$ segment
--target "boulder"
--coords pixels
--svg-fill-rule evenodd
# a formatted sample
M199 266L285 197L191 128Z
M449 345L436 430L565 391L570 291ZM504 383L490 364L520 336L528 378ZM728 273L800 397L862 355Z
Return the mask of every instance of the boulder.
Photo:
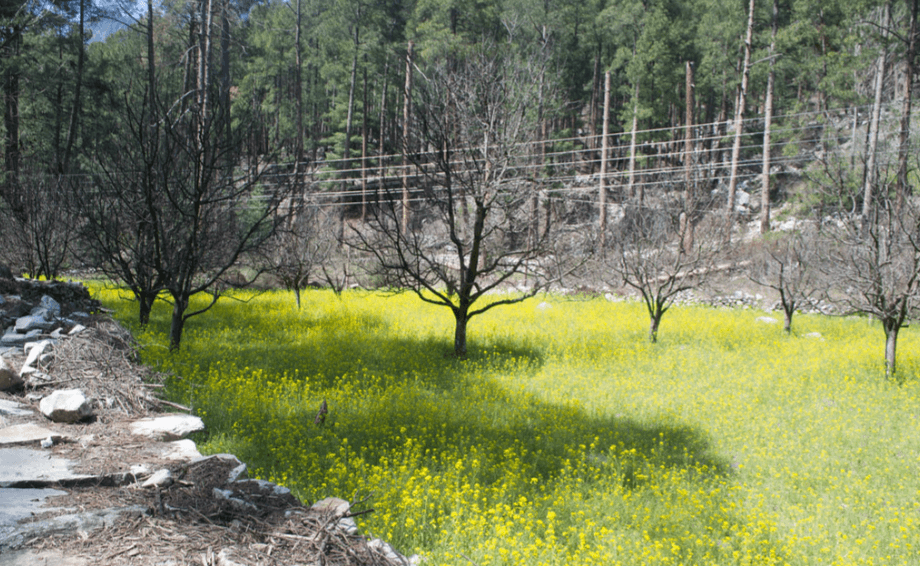
M45 309L50 316L54 318L61 316L61 307L60 303L48 295L44 295L41 299L39 304L39 308Z
M13 279L13 274L11 270L8 266L4 264L0 264L0 278L5 279Z
M201 418L189 415L173 414L161 417L141 419L132 423L130 427L132 434L149 437L161 440L179 440L191 433L205 430L205 426Z
M5 346L23 346L26 342L33 341L41 335L42 331L39 329L31 330L24 334L17 333L11 329L9 329L0 339L0 345Z
M10 368L2 356L0 356L0 391L5 391L18 389L23 386L23 379Z
M15 332L20 333L28 333L31 331L36 330L45 331L50 329L53 325L53 321L45 316L47 311L41 310L39 313L21 317L17 319L14 328Z
M43 415L54 422L74 423L85 419L93 415L91 401L85 397L82 391L75 389L69 390L58 390L41 400L39 408Z

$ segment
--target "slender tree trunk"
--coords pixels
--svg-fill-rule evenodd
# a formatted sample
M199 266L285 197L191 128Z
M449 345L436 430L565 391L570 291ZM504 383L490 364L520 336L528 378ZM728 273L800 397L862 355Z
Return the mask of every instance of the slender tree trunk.
M761 206L760 233L765 235L770 229L770 178L771 156L771 131L773 111L773 103L775 76L775 45L778 28L778 0L773 0L771 40L769 51L770 60L765 105L765 123L763 149Z
M81 92L83 79L85 56L85 32L84 27L85 5L85 0L80 0L79 9L79 22L78 26L79 40L78 56L74 92L74 100L71 112L67 141L59 173L63 174L69 171L70 163L74 142L77 136L79 118L81 111Z
M596 125L597 119L598 100L600 87L600 47L599 44L595 54L593 67L592 86L591 99L589 113L589 143L587 149L594 151L597 147L596 137L597 129ZM594 169L593 157L594 152L590 150L591 160L590 171L593 175Z
M364 57L363 80L362 136L361 157L361 221L365 221L367 206L367 168L368 138L369 134L368 127L368 114L369 110L368 101L367 53Z
M900 329L900 324L894 321L884 321L884 328L886 336L885 358L886 360L886 376L890 378L894 377L896 372L896 355L898 334Z
M638 80L634 86L633 103L633 111L631 131L630 151L629 156L627 193L630 197L634 196L635 182L636 151L637 145L638 115L638 111L640 84ZM641 206L644 195L644 191L641 186L638 190L638 195L639 205Z
M402 222L401 229L404 236L408 233L410 217L409 184L409 144L410 130L411 104L413 52L414 42L410 41L408 43L406 62L406 72L404 94L403 121L402 128L402 163L403 167L402 176Z
M381 97L379 119L380 124L379 129L379 174L377 193L379 197L379 192L383 185L387 171L386 166L386 148L385 144L386 132L387 104L389 65L389 57L387 57L384 68L383 77L383 81L381 89Z
M607 191L606 180L607 182L609 125L611 78L611 71L606 71L604 75L604 92L602 124L601 157L599 187L599 239L601 252L603 255L606 245L607 211L606 195Z
M150 315L154 303L157 297L158 293L146 293L142 292L138 295L139 309L139 322L142 326L146 326L149 322Z
M651 310L650 315L649 338L651 343L657 343L657 336L659 329L661 320L664 314L660 308L657 305Z
M735 132L731 165L727 207L729 217L734 216L737 182L737 174L740 157L741 141L743 129L743 123L750 71L753 33L753 20L755 0L750 0L746 37L744 47L744 60L742 68L742 80L738 98L735 120Z
M679 228L681 241L681 245L686 253L690 253L693 247L693 216L695 212L695 204L696 198L692 172L692 158L694 111L694 92L693 65L689 60L685 62L685 133L683 159L684 165L685 188L683 198L684 210L680 218L680 224Z
M908 161L910 145L910 132L912 101L912 86L914 74L914 61L916 53L917 19L919 0L907 0L910 8L907 43L907 50L905 56L905 88L903 98L902 114L900 122L897 183L897 209L901 210L904 202L909 195L910 189L908 178Z
M454 353L457 358L464 358L467 354L467 331L468 319L467 309L459 308L454 311L455 317Z
M890 1L886 1L883 7L881 18L882 40L883 44L878 58L873 107L870 125L870 134L865 176L865 180L862 215L862 220L864 224L868 221L871 211L874 186L876 182L876 166L880 119L885 73L887 62L887 40L890 17Z
M212 5L212 0L200 0L201 8L201 28L199 33L198 72L197 95L199 119L199 128L207 116L209 109L210 59L211 44L210 46L212 16L213 12ZM203 131L199 130L198 135L203 135Z
M346 171L346 176L352 176L350 172L351 168L350 159L350 142L352 127L354 108L354 99L357 71L357 65L359 45L359 29L356 25L354 32L354 49L351 68L349 87L348 102L343 157L344 162L343 165Z
M177 294L172 294L173 302L173 310L171 319L170 334L170 350L178 350L180 346L185 320L184 313L188 306L188 298Z
M300 183L300 175L302 171L304 158L304 133L303 116L304 112L303 103L303 71L301 30L302 26L302 6L301 0L296 1L295 46L295 110L296 114L295 121L296 129L295 150L295 182Z
M230 96L231 80L230 67L231 63L230 52L230 0L222 0L220 7L220 49L221 54L219 102L220 106L220 125L221 134L227 147L231 144L232 136L231 109L231 100ZM225 166L229 172L235 163L233 153L228 151L225 160Z
M20 81L21 77L18 65L12 65L7 70L4 79L4 109L5 143L4 151L6 178L5 196L16 215L25 214L21 209L20 192L19 186L21 162L20 131L20 104L21 88ZM8 51L3 56L11 55L16 58L20 52L22 40L22 30L15 28L7 46Z

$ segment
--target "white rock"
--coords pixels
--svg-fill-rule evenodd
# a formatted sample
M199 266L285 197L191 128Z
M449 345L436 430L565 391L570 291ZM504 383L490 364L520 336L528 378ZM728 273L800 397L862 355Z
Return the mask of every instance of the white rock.
M197 449L196 443L188 438L182 440L174 441L167 443L165 448L162 453L163 457L170 460L187 461L191 461L203 457Z
M131 432L136 435L145 436L162 440L179 440L191 433L205 430L205 425L199 417L188 415L173 414L160 417L141 419L130 424Z
M338 517L342 517L350 510L350 504L348 501L334 497L328 497L313 504L310 509L325 514L329 514Z
M769 324L777 324L778 320L774 318L765 316L761 316L756 318L755 321L760 323Z
M173 477L171 471L167 469L161 469L154 473L145 481L140 486L144 488L159 487L167 487L173 483Z
M86 327L80 324L76 324L68 333L69 336L73 336L80 333L86 329Z
M804 335L805 338L818 339L823 341L823 336L818 332L812 332Z
M75 423L92 415L92 405L90 400L86 398L82 391L75 389L59 390L44 398L40 403L39 408L43 415L54 422Z
M147 465L139 464L135 464L130 467L130 473L136 476L141 476L146 475L151 473L150 469Z
M54 441L52 436L48 436L47 438L43 439L40 443L40 444L43 449L47 449L51 448L54 444Z
M537 307L538 309L545 310L553 307L551 304L547 302L541 302Z
M27 343L24 347L27 353L27 357L20 371L20 375L37 371L38 370L31 365L39 360L46 349L52 345L51 340L43 340L36 343Z

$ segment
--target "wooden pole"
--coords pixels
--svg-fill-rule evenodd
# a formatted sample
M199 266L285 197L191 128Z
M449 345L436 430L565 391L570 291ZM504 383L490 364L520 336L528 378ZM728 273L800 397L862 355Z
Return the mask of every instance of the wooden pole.
M601 151L600 176L599 183L599 240L602 253L606 245L607 211L606 196L607 189L606 186L608 163L609 112L610 107L611 71L606 71L604 77L604 94Z

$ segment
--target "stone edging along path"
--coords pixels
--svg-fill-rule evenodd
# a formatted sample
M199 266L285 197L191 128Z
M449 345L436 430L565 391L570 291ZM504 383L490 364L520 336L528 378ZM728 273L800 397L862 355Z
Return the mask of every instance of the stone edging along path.
M98 563L167 566L183 564L301 564L305 563L407 565L420 563L419 556L407 558L381 540L361 536L352 516L373 510L352 510L357 504L331 497L307 506L295 498L288 489L265 481L248 479L246 465L230 454L202 456L188 435L205 430L202 420L192 415L158 413L157 407L167 405L150 394L149 371L132 364L129 336L111 320L90 313L99 309L81 285L0 280L0 324L5 330L0 341L0 566L47 563L75 566Z

